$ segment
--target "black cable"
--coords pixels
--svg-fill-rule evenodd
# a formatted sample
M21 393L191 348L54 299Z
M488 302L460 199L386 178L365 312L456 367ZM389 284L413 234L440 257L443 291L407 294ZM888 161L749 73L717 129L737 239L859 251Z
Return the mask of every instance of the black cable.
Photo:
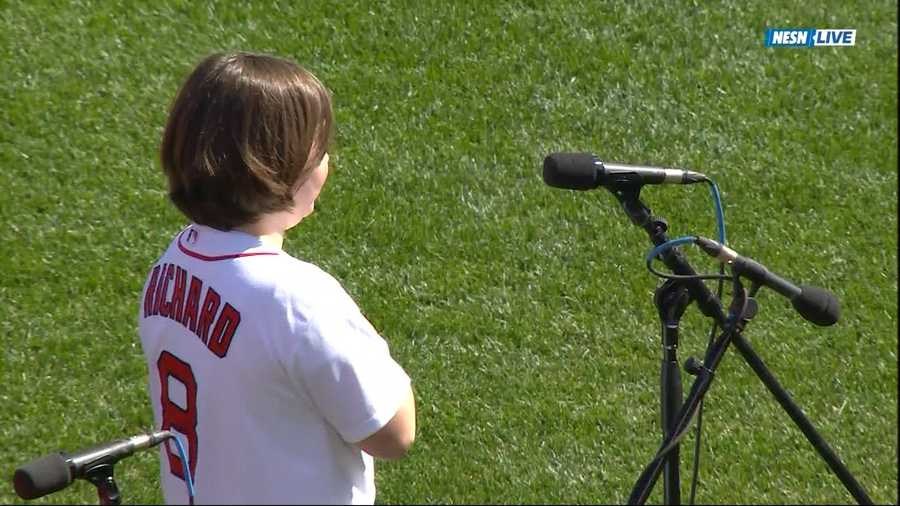
M702 430L702 417L704 402L701 398L696 417L695 440L692 475L689 504L694 506L698 481L700 461L700 457ZM716 331L718 327L718 322L713 321L710 331L705 355L713 344ZM717 299L721 300L724 289L724 279L719 279L716 296ZM719 269L719 273L724 276L725 272L724 264L720 264Z
M652 265L652 260L647 262L647 267L650 272L659 277L667 279L681 280L700 279L711 279L720 280L720 282L732 279L732 277L724 274L706 274L684 275L667 274L656 270Z

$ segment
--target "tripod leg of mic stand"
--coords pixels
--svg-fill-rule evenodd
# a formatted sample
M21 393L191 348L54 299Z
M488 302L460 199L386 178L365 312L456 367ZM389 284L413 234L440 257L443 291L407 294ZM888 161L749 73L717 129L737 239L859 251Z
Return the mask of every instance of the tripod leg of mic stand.
M743 336L738 335L732 340L746 361L803 433L819 454L842 482L845 487L859 504L873 504L866 492L831 448L814 427L802 410L793 400L788 393L771 373Z

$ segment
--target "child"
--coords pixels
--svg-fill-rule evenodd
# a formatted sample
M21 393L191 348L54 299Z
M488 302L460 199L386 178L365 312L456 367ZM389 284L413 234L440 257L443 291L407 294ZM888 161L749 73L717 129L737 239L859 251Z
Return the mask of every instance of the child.
M334 278L310 263L293 258L281 249L285 232L310 214L328 174L332 121L331 96L315 76L292 62L263 54L211 54L194 69L174 100L163 136L160 154L172 201L192 222L178 234L150 271L143 291L138 328L149 369L149 388L156 426L173 431L184 443L197 503L374 503L373 457L392 459L403 457L415 437L415 406L409 377L390 355L385 342ZM185 470L172 441L161 448L161 482L166 503L188 503Z

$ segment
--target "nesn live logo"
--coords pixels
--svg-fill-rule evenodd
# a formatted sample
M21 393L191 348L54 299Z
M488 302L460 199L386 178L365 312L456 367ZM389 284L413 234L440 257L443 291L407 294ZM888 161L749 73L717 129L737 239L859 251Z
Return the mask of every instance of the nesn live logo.
M808 47L831 46L854 46L856 41L856 29L822 29L768 28L766 32L765 47Z

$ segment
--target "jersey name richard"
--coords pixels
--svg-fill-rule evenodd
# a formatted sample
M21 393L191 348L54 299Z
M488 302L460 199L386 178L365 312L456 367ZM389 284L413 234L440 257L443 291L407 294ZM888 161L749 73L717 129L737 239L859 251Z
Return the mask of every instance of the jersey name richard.
M220 358L224 358L227 354L233 337L241 321L241 313L227 302L220 308L222 304L221 295L211 286L204 287L203 281L192 274L188 283L189 272L181 266L171 263L164 263L153 268L143 301L143 317L157 316L169 318L193 332L207 347L211 352Z

